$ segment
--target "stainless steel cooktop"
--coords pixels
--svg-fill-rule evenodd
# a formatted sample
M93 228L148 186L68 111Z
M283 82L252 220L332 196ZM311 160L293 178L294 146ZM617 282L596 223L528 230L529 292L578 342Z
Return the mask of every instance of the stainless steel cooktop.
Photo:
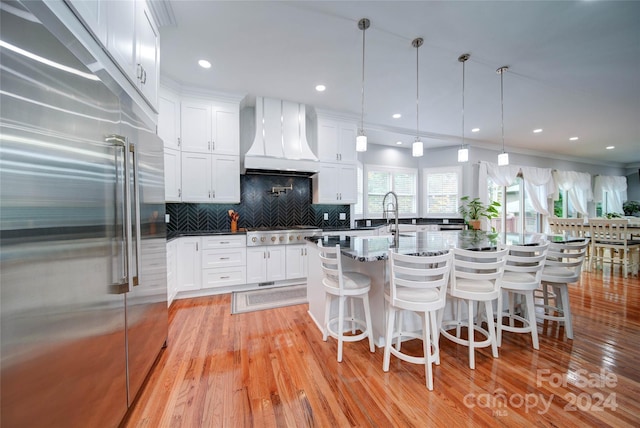
M314 226L296 225L297 226L277 227L265 227L247 228L246 237L247 235L247 246L285 245L298 244L304 244L306 236L320 236L323 230Z

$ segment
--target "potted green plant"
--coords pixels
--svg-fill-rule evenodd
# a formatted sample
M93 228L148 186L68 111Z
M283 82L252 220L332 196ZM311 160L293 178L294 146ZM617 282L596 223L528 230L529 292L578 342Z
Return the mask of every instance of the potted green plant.
M640 202L636 201L624 201L623 206L624 213L626 216L630 216L639 215L640 217Z
M471 229L477 230L481 230L481 218L483 217L489 220L499 216L498 208L502 205L499 202L493 201L486 206L479 198L472 198L469 196L464 196L460 198L461 204L459 207L459 212L466 224L468 224Z

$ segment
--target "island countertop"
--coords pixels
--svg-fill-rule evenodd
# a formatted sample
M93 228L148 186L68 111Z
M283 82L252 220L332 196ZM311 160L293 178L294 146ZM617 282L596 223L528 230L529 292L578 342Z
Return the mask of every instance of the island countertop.
M540 234L496 233L481 231L466 230L462 231L437 231L400 233L399 239L398 252L402 254L426 256L441 254L453 247L479 251L495 249L499 243L515 245L535 245L546 239L556 242L566 242L565 238L557 236ZM311 237L306 239L317 244L322 239L322 246L333 246L340 244L342 254L359 262L370 262L388 259L388 251L393 242L393 236L350 236L330 235L322 237Z

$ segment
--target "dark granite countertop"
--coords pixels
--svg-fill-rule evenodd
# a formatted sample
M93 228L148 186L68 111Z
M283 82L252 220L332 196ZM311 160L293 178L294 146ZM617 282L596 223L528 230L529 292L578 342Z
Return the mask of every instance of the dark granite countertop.
M400 233L398 251L403 254L424 256L442 254L452 247L462 248L479 251L495 249L500 242L515 245L533 245L545 239L558 239L540 234L503 234L478 231L432 231L428 232L420 232ZM306 239L316 243L321 239L324 246L333 246L340 244L342 254L361 262L384 260L388 259L388 251L393 242L393 237L383 237L377 236L365 237L331 236L321 237L311 237Z

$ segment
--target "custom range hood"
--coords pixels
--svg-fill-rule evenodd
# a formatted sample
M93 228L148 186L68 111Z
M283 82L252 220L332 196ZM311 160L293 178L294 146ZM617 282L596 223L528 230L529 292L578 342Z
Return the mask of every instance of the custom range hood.
M318 160L310 148L306 138L306 109L304 104L264 97L256 97L255 116L256 120L255 124L256 128L255 138L244 158L244 168L246 174L280 174L310 176L318 171Z

